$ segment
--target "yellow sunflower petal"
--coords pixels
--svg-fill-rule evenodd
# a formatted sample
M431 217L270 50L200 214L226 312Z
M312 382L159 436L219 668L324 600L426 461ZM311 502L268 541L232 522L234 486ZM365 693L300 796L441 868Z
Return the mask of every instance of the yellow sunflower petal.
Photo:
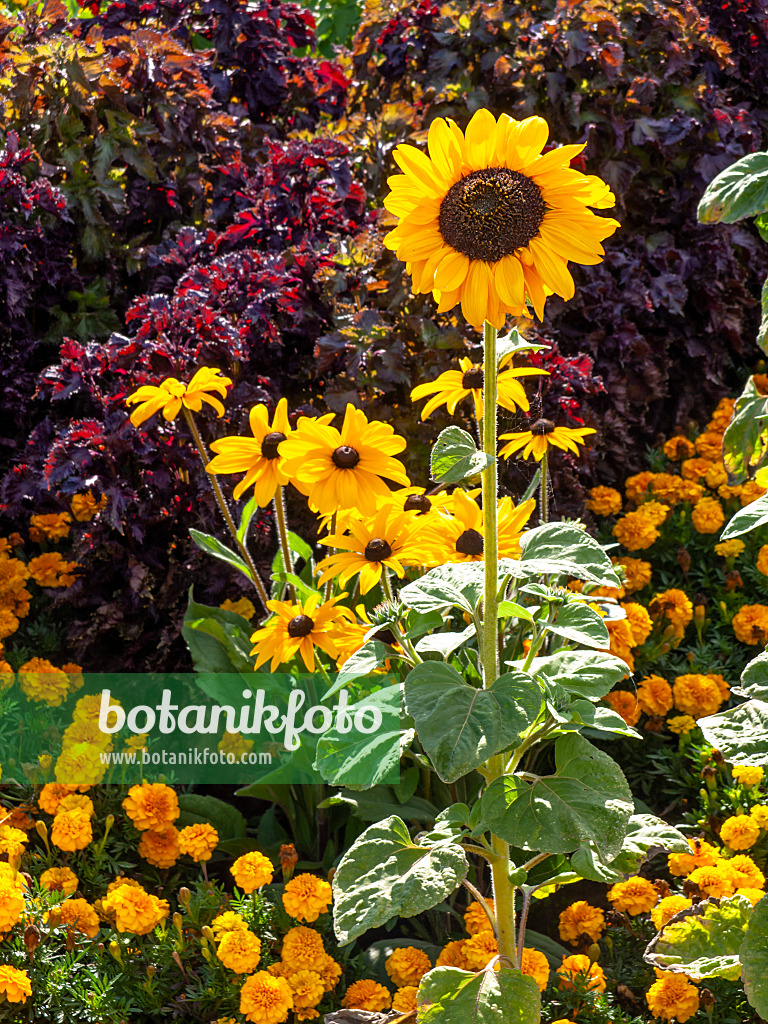
M468 125L465 133L466 143L466 160L471 170L478 170L488 167L495 141L496 120L491 112L484 107L475 112Z
M505 303L512 306L522 305L525 300L525 281L522 266L517 257L513 255L502 257L494 267L496 288L500 298Z
M467 277L470 265L470 259L463 254L451 249L441 260L434 273L434 287L442 291L450 291L460 288Z

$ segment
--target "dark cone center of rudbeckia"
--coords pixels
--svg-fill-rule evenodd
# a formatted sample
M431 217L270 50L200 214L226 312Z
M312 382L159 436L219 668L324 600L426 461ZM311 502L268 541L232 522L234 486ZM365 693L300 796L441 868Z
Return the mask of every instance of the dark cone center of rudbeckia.
M538 234L546 209L539 187L534 181L521 173L504 168L498 167L473 171L450 188L441 203L439 217L439 229L446 243L472 260L495 262L523 247Z
M392 555L392 550L390 544L385 540L381 538L374 538L365 546L365 556L367 560L374 562L380 562L385 560Z
M301 614L291 619L288 623L287 630L289 636L293 638L302 638L308 636L312 631L314 627L314 622L310 617L305 614Z
M349 446L340 446L334 450L332 457L333 463L340 469L351 469L355 467L360 460L360 456L356 450Z
M484 380L484 373L482 367L474 367L464 373L462 379L462 387L467 390L475 390L483 388Z
M555 430L555 425L552 421L542 418L534 422L531 427L531 433L535 436L541 436L549 434Z
M475 556L483 554L484 548L483 536L477 531L473 529L468 529L459 536L456 542L456 549L459 553L471 556Z
M267 433L262 441L261 447L262 457L269 460L272 460L278 457L278 447L282 441L286 440L286 435L278 431Z
M431 500L425 495L417 495L409 495L403 504L403 511L415 511L422 515L428 513L431 509Z

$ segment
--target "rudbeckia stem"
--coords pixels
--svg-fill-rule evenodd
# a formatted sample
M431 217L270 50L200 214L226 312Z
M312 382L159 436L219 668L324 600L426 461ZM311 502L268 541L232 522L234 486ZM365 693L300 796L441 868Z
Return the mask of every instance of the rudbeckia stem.
M267 610L268 595L250 555L244 543L237 538L237 529L216 475L206 473L215 495L218 505L232 536L236 543L250 571L254 585L265 611ZM201 437L190 411L183 405L183 412L204 467L207 467L210 461Z
M490 465L482 472L482 489L484 536L484 589L482 634L480 640L484 682L484 688L490 688L498 677L499 665L498 604L498 544L497 501L498 484L497 465L497 329L486 320L484 327L484 360L482 436L484 453L490 457ZM496 858L491 867L499 954L511 964L516 963L514 888L510 881L509 845L497 836L492 836L492 848ZM504 773L504 757L497 753L486 764L484 773L489 783Z
M541 461L541 473L539 495L539 519L542 524L548 522L549 514L549 502L548 489L549 483L548 460L548 451L543 454Z
M285 502L283 487L278 486L273 502L275 510L280 544L282 552L284 569L286 573L293 574L293 569L287 531ZM288 586L291 599L295 604L296 598L296 593L294 585L289 582Z

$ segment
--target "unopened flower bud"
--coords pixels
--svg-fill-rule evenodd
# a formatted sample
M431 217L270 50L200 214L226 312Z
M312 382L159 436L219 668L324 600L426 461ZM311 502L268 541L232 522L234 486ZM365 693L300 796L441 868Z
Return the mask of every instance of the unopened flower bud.
M121 966L123 965L122 952L120 947L118 943L114 940L109 943L109 952L113 957Z
M173 914L173 923L179 933L180 937L182 934L182 924L183 922L182 915L177 912Z
M716 998L713 992L707 988L700 989L700 1006L707 1012L709 1011L715 1006Z
M188 906L191 898L191 892L185 885L179 889L178 897L180 902L186 907Z
M146 969L146 973L149 980L153 978L156 972L156 966L149 964Z
M279 855L282 871L284 881L289 881L293 875L295 867L298 861L298 854L293 844L285 844L281 846Z
M215 942L215 936L213 930L208 926L204 926L202 929L202 936L207 940L211 942Z
M35 828L37 833L43 840L47 845L48 837L48 830L44 821L38 820L35 824Z
M587 953L590 959L590 963L596 962L599 958L601 952L600 947L598 943L592 943L588 948Z
M34 925L29 925L25 930L23 935L25 947L30 958L32 958L37 947L40 941L40 930Z
M201 947L201 955L206 961L211 962L212 958L212 955L210 951L207 947Z
M712 760L721 765L725 763L725 759L722 753L719 749L713 747L711 755Z

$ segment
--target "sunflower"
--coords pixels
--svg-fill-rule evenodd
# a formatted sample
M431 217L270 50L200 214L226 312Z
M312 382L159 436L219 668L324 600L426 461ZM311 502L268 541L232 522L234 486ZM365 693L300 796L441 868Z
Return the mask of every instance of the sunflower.
M314 671L314 646L318 647L335 660L338 652L331 633L344 619L352 614L348 609L335 607L335 603L347 595L342 594L322 603L320 595L313 595L306 600L295 603L279 601L268 601L267 608L276 614L260 629L250 637L254 646L250 654L256 655L255 671L271 657L270 671L274 672L278 666L291 660L298 651L308 671Z
M484 523L482 511L474 500L458 488L453 494L453 515L440 514L420 536L423 547L421 558L423 564L438 565L450 562L483 561L484 551ZM511 498L507 497L498 501L498 545L499 557L516 557L520 552L519 540L522 529L535 508L536 501L532 498L516 507Z
M522 458L526 459L532 455L536 461L541 461L551 446L579 455L578 444L585 444L584 437L595 432L594 428L569 428L555 425L552 421L542 418L534 422L529 431L515 432L501 435L499 440L506 440L510 442L501 448L499 454L507 459L522 449Z
M423 421L443 403L452 416L459 402L471 395L475 405L475 416L478 422L482 419L484 371L483 365L473 364L469 358L461 358L459 362L459 370L447 370L434 381L418 385L411 391L411 399L415 401L429 395L433 396L426 404L420 417ZM519 408L526 412L530 407L525 391L516 378L549 373L533 367L524 368L502 370L497 374L498 404L514 412Z
M252 408L249 415L249 422L253 438L234 436L212 442L211 448L216 454L206 468L208 473L219 474L246 473L244 479L238 483L233 492L234 499L238 499L253 484L255 499L261 507L267 506L274 497L278 487L288 484L288 476L284 473L278 448L291 432L288 420L287 399L281 398L276 408L272 424L270 424L266 405L258 405ZM327 422L332 416L322 418Z
M420 558L413 546L415 513L399 512L385 506L379 510L374 517L364 518L357 517L349 521L348 530L351 535L339 534L323 538L320 543L340 550L326 558L318 564L317 569L321 574L319 584L337 576L343 587L352 576L359 574L361 594L366 595L381 579L384 567L392 569L398 577L403 578L405 566L420 564Z
M396 435L389 424L368 421L363 411L355 408L351 404L347 406L341 432L324 421L304 417L299 420L296 430L281 445L280 455L284 458L283 471L300 491L307 494L311 510L323 514L354 508L364 515L374 515L377 509L377 498L388 497L389 490L382 477L406 485L410 482L402 464L393 457L407 448L405 439Z
M205 367L198 370L187 385L173 377L165 379L159 386L145 385L125 399L126 405L140 403L130 416L131 422L136 428L160 410L167 422L174 420L183 406L193 412L201 412L203 402L212 406L220 418L224 413L224 407L220 401L208 392L216 392L225 398L228 386L232 386L232 379L222 375L218 369Z
M428 132L429 155L408 144L396 147L393 158L403 172L387 179L392 190L383 203L388 211L399 218L398 226L385 237L385 245L405 261L416 293L432 292L441 313L460 303L467 322L479 329L485 319L498 328L503 326L506 315L528 315L527 300L542 319L546 295L554 293L570 299L576 290L566 262L597 265L605 254L601 242L620 226L616 220L597 216L588 208L606 209L616 205L609 186L595 176L586 176L568 166L585 145L566 145L541 155L550 130L544 120L534 116L518 122L503 113L497 121L486 108L475 112L464 135L451 119L435 118Z

